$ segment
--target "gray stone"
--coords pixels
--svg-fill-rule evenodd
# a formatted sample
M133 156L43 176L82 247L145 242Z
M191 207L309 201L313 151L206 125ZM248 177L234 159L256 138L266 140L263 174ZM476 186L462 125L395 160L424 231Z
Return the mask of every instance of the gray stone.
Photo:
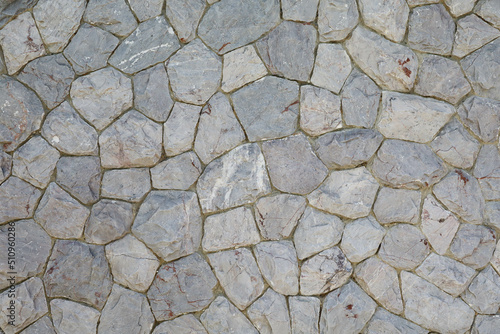
M310 22L315 20L317 12L319 0L282 0L281 4L283 19L286 20L297 21Z
M198 29L198 34L203 41L211 48L220 54L222 54L253 42L276 26L280 21L280 4L279 0L242 2L238 0L222 0L209 8L202 19Z
M18 149L13 155L13 161L12 174L26 181L39 188L45 188L49 183L57 163L60 156L59 152L48 144L40 135L33 137Z
M383 140L383 136L377 131L370 129L347 129L325 134L318 138L315 142L314 148L319 157L327 167L336 169L343 168L352 168L364 163L371 159L379 147Z
M458 109L458 114L465 125L477 136L484 141L489 142L493 142L497 140L500 130L500 102L492 99L478 97L476 96L471 96L464 101L462 105Z
M312 206L330 213L344 216L353 219L366 216L370 213L379 185L370 173L365 167L359 167L354 169L339 171L333 171L319 187L307 196L310 204ZM351 184L349 188L344 187L347 184Z
M85 226L85 240L90 243L101 244L105 244L118 239L125 235L130 229L134 216L133 204L120 201L106 199L102 199L92 207L91 214Z
M477 315L471 332L473 334L486 334L493 333L499 328L500 324L500 315L486 316L488 315Z
M484 145L479 153L473 172L473 174L478 180L485 200L500 200L500 152L496 145Z
M350 59L348 54L340 44L329 44L323 43L318 45L317 54L313 73L311 79L312 84L328 89L337 94L341 91L345 81L349 75L352 68ZM323 0L327 2L331 0Z
M200 117L201 107L179 102L176 102L168 119L164 124L163 139L163 145L167 156L174 156L189 150L192 148L194 139L195 139L196 126ZM179 131L179 129L183 129L183 131Z
M300 94L300 126L303 131L312 136L317 136L342 127L341 101L338 96L325 89L313 86L307 85L301 87Z
M480 16L485 20L489 22L497 28L500 28L500 12L496 2L491 0L479 0L475 9L475 13Z
M203 313L200 318L201 321L207 330L209 334L226 333L236 333L257 334L259 333L248 319L233 305L223 296L218 296L212 303Z
M141 294L124 288L115 284L100 317L99 321L98 332L103 333L125 333L150 334L153 327L155 319L145 296Z
M438 0L407 0L409 6L411 7L415 7L421 5L437 3L441 2Z
M384 141L371 165L371 170L375 176L381 180L384 184L398 188L417 189L430 186L439 181L447 172L447 168L443 161L436 156L429 147L423 144L391 139Z
M314 64L314 53L316 44L317 32L313 26L289 21L283 21L279 26L274 29L267 35L261 39L256 44L257 48L264 62L269 70L273 75L278 75L293 80L308 81Z
M296 82L272 76L268 76L242 88L233 94L232 93L233 107L250 141L256 141L266 139L273 139L290 135L297 129L297 123L299 107L299 87Z
M491 260L490 259L491 264L495 270L500 273L500 242L498 242L494 254Z
M254 217L250 208L244 207L239 207L225 212L207 217L204 222L204 232L202 244L204 252L210 252L239 247L244 246L249 246L260 242L260 236L256 226Z
M240 248L235 250L228 250L216 253L207 254L211 265L225 293L232 302L241 310L245 309L248 306L260 296L264 290L264 282L260 273L256 262L250 250L244 248Z
M46 50L32 15L30 12L25 12L11 21L0 30L0 44L2 48L6 66L9 75L15 74L20 69L27 63L32 60L46 54Z
M207 105L202 109L194 145L194 149L204 164L207 164L227 151L232 149L245 140L245 135L234 113L229 100L224 94L218 92L209 100Z
M32 217L33 213L42 194L40 190L34 187L30 184L16 177L12 176L0 185L0 202L4 204L0 208L0 223L4 223L13 220L28 218Z
M53 299L50 303L53 321L55 329L58 334L69 334L74 333L89 334L96 333L97 325L100 315L98 311L92 308L72 301L61 299Z
M202 224L197 195L193 192L179 191L151 191L141 205L136 217L131 231L150 248L166 261L171 261L193 253L199 248L202 236Z
M80 157L71 157L63 156L57 164L57 174L56 181L60 186L86 205L96 203L99 199L100 190L101 184L101 169L99 157L84 156Z
M110 33L106 31L88 24L83 23L64 51L64 55L69 61L77 74L82 75L105 67L110 56L119 43L119 39Z
M151 181L149 171L147 168L131 168L133 169L109 170L104 173L102 181L102 189L101 196L105 197L133 202L139 202L151 189Z
M222 84L221 89L225 92L229 92L239 88L266 75L268 72L262 61L255 50L254 46L246 46L230 52L224 55Z
M354 272L354 276L357 282L368 294L385 308L390 311L396 314L401 314L403 311L403 305L399 283L398 274L396 270L376 257L371 257L357 266Z
M405 317L410 320L424 327L437 332L444 333L462 333L468 330L471 326L474 319L474 311L469 307L460 298L454 298L430 283L410 272L403 271L401 274L401 283L403 298L405 305Z
M168 0L166 3L166 15L173 27L176 31L181 43L187 43L194 39L196 35L196 31L200 20L204 12L206 5L206 0Z
M358 7L355 0L320 0L318 11L318 28L320 36L320 41L324 42L339 41L345 39L358 23L359 19Z
M132 107L132 101L133 97L131 80L114 68L108 67L78 78L73 83L71 89L71 96L74 106L80 113L83 117L99 130L103 130L106 127L119 115L124 111Z
M141 23L133 33L123 40L109 60L109 63L124 72L130 74L140 71L155 64L166 60L176 51L180 48L179 41L172 28L163 16L158 16Z
M132 10L135 14L138 20L141 22L157 16L161 14L164 1L162 0L127 0Z
M202 165L195 153L191 152L187 152L162 162L150 169L152 183L154 188L159 189L165 189L188 190L196 181L200 175L202 170Z
M345 43L346 47L354 61L360 68L364 72L383 88L396 91L407 92L412 89L417 74L418 62L416 55L411 49L402 45L394 43L367 29L360 26L354 30L350 39Z
M465 56L500 36L500 31L492 27L481 19L476 14L472 14L460 19L456 22L457 28L455 35L454 45L452 54L460 58Z
M450 12L452 16L456 17L461 16L468 13L473 9L475 4L477 0L446 0L444 1Z
M37 0L22 0L18 1L10 0L5 0L0 3L0 26L4 25L13 17L23 12L32 8L36 4Z
M347 224L344 231L340 247L350 261L355 262L360 262L376 253L381 242L386 232L384 228L371 216L358 219Z
M102 309L111 290L112 286L112 279L107 261L105 255L104 246L91 245L75 240L57 240L47 266L43 279L47 296L52 298L55 297L67 298L72 300L89 304L99 309Z
M292 334L317 334L319 331L320 299L315 297L294 296L288 299L290 314L291 326Z
M361 15L366 25L387 38L397 43L401 42L405 35L407 22L408 22L409 8L405 0L394 0L382 2L375 2L368 0L361 0L359 4Z
M387 232L382 243L378 254L383 261L398 269L409 270L416 268L427 256L429 254L430 248L428 241L419 229L411 225L405 224L397 224L390 228Z
M402 222L414 224L418 222L420 214L421 196L420 191L416 191L403 189L396 189L385 187L379 191L373 210L378 221L383 224Z
M23 334L56 334L55 330L53 326L51 318L47 315L41 318L28 327L20 333Z
M303 262L301 269L300 280L300 295L319 295L327 293L344 285L349 279L353 271L351 264L347 259L343 252L336 246L320 253Z
M385 334L389 333L400 334L428 334L428 331L417 325L401 317L395 315L389 312L382 308L377 308L377 310L368 324L364 333L365 334Z
M324 301L320 321L320 333L345 334L358 334L370 319L375 311L377 304L355 283L351 281L340 289L327 295Z
M299 219L302 215L306 207L306 201L304 197L287 194L279 194L261 198L256 202L255 209L255 214L257 218L257 225L264 239L269 240L276 240L288 238L296 226Z
M302 260L308 257L338 244L341 239L344 228L344 224L341 219L333 215L330 215L311 207L307 207L304 212L303 216L299 220L298 225L294 233L294 239L293 239L298 258Z
M152 334L168 334L172 333L181 334L207 334L206 330L203 326L198 319L197 319L191 314L187 314L169 321L163 322L155 328Z
M207 166L197 182L197 190L200 200L201 207L204 213L216 212L241 205L254 202L259 197L270 193L271 189L264 158L258 145L256 144L244 144L234 149L221 157L214 160Z
M12 163L12 156L0 149L0 184L4 181L11 175Z
M95 25L112 33L120 37L127 37L137 26L137 22L133 14L125 1L126 0L90 0L84 15L84 20L90 24Z
M247 314L248 316L260 333L265 334L280 333L287 334L291 334L290 319L287 305L286 298L278 293L269 288L263 295L248 308Z
M162 149L162 126L152 121L137 111L131 110L102 132L99 138L99 142L101 155L101 163L104 168L149 167L156 165L161 157ZM141 132L136 130L141 128Z
M491 201L487 201L486 204L484 214L484 224L493 227L498 231L500 232L500 202L496 201L495 202Z
M456 259L469 266L475 269L483 268L491 260L496 244L496 233L491 229L481 225L477 225L463 224L458 231L450 247L450 252Z

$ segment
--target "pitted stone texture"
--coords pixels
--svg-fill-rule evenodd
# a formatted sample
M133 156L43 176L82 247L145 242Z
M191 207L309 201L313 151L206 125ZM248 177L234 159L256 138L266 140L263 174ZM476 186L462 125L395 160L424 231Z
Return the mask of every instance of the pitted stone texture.
M57 176L56 181L60 186L86 205L96 203L99 199L101 180L101 172L100 161L98 157L85 156L79 157L70 157L64 156L57 162Z
M384 228L371 216L365 218L361 218L347 224L345 228L340 247L350 261L355 262L360 262L376 253L381 242L386 232Z
M286 298L278 293L269 288L263 295L248 308L247 314L248 316L260 333L276 333L291 334L290 319L287 305Z
M221 89L225 92L229 92L239 88L266 75L268 72L262 61L255 50L254 46L246 46L230 52L224 55L223 73Z
M493 333L499 328L500 324L500 315L486 316L488 315L477 315L474 324L472 328L472 334L484 334Z
M279 0L242 2L238 0L223 0L211 6L204 16L198 28L198 34L203 41L211 48L220 54L222 54L248 44L254 41L280 23L280 4Z
M368 76L354 68L350 75L345 82L342 92L342 109L344 121L347 125L359 126L366 128L371 128L374 124L376 120L378 107L381 94L381 90Z
M498 231L500 231L500 202L496 201L487 201L486 204L484 214L484 224L493 227Z
M377 308L377 310L368 324L364 333L367 334L385 334L389 333L400 334L428 334L428 331L417 325L401 317L395 315L389 312L382 308Z
M58 334L69 334L74 333L89 334L96 333L97 325L100 315L98 311L93 308L71 301L62 299L53 299L50 303L52 316L55 329Z
M133 234L141 240L166 261L171 261L193 253L199 248L201 242L202 232L202 224L198 199L195 193L186 191L173 191L154 191L150 192L142 204L135 219L132 229Z
M443 161L436 156L429 147L423 144L390 139L384 141L377 153L371 167L374 176L378 177L383 183L396 188L418 189L423 187L427 187L439 181L447 172L447 168Z
M109 63L124 72L130 74L140 71L155 64L166 60L176 51L180 48L179 42L173 30L163 16L158 16L140 24L135 31L122 41L109 60Z
M197 191L199 196L202 209L204 213L216 212L241 205L254 202L259 197L270 193L271 189L269 180L266 169L264 158L258 145L256 144L244 144L234 149L228 153L214 160L206 167L197 184Z
M500 11L495 1L489 0L480 0L477 5L475 9L475 13L477 14L497 28L500 28Z
M166 15L173 27L176 31L179 38L182 43L187 43L194 39L196 35L196 30L197 28L206 6L206 2L203 0L168 0L166 3Z
M403 222L414 224L418 222L420 214L421 194L419 191L408 190L404 189L396 189L385 187L379 191L373 210L378 221L383 224Z
M57 163L60 156L59 152L48 144L41 136L32 137L32 138L18 149L13 155L13 161L12 174L26 181L39 188L45 188L49 183Z
M455 23L450 15L442 4L433 4L428 6L424 6L413 9L412 13L409 20L408 37L408 44L411 48L422 52L433 53L441 55L450 55L452 50L455 30Z
M172 90L177 99L187 103L202 105L215 93L220 85L222 69L222 64L220 57L203 44L200 39L196 39L184 47L168 60L166 64Z
M328 133L318 138L315 142L314 148L319 157L327 167L336 169L341 168L350 168L355 167L370 160L382 142L383 136L377 131L370 129L347 129Z
M102 167L108 168L148 167L156 165L160 158L162 151L162 128L160 124L154 122L135 110L131 110L102 132L99 139Z
M396 314L401 314L403 311L403 304L399 282L398 274L396 270L376 257L371 257L357 266L354 273L357 283L373 298L388 310Z
M167 334L171 333L182 334L207 334L206 330L203 326L198 319L197 319L191 314L187 314L169 321L163 322L155 328L152 334Z
M207 217L204 222L204 234L202 243L203 251L210 252L216 251L244 246L249 246L260 242L260 236L256 226L254 217L250 208L244 207L240 207L229 211Z
M267 240L276 240L288 238L295 227L299 219L302 215L306 207L306 201L304 197L288 194L280 194L262 198L258 200L255 206L255 213L257 221L257 225L263 238Z
M90 24L95 25L112 33L120 37L125 37L131 33L137 26L137 22L133 14L125 1L126 0L89 0L84 16L84 20Z
M315 20L317 12L319 0L282 0L281 4L283 19L287 20L296 21L310 22Z
M30 184L16 177L12 176L0 185L0 203L4 203L0 208L0 223L4 223L13 220L28 218L32 217L33 213L42 194L41 191Z
M162 0L128 0L129 5L139 21L142 22L157 16L161 14L162 9L164 1Z
M320 295L329 292L342 286L348 281L353 269L343 252L338 247L334 247L321 252L307 260L302 264L300 278L300 295Z
M332 292L326 296L321 314L320 323L320 333L345 334L358 334L370 319L375 311L377 304L355 283L351 281L340 289Z
M257 48L264 62L269 70L273 75L278 75L293 80L308 81L310 75L314 64L314 54L316 43L316 29L312 26L290 21L283 21L280 25L271 31L268 35L261 39L256 44Z
M14 150L35 131L39 130L44 114L44 110L41 102L34 92L27 88L19 82L8 76L0 76L0 101L3 101L0 107L0 143L5 151L10 152Z
M162 162L150 169L151 176L153 187L159 189L165 189L188 190L196 181L200 175L202 170L202 165L195 153L191 152L187 152Z
M344 224L341 219L333 215L330 215L315 209L311 207L307 207L299 221L297 228L294 233L294 243L297 253L298 258L302 260L321 251L334 246L340 242L344 228Z
M46 51L32 15L30 12L26 12L11 21L0 30L0 44L3 50L6 65L9 75L15 74L20 69L27 63L32 60L46 54Z
M204 164L207 164L227 151L232 149L244 141L245 135L234 113L229 100L224 94L218 92L209 100L207 105L202 109L196 137L194 144L194 149Z
M469 83L466 79L458 63L444 57L433 55L426 55L423 59L418 72L418 79L415 88L415 93L425 96L435 97L446 101L452 104L456 104L472 89Z
M366 25L390 40L397 43L401 42L404 37L409 14L409 8L405 0L395 0L380 2L375 2L368 0L361 0L359 3L361 14Z
M496 141L499 135L500 127L500 102L492 99L478 97L476 96L471 96L464 101L462 105L458 109L458 114L466 126L478 137L487 142L492 142Z
M382 102L381 115L377 123L377 128L385 137L390 138L406 140L422 143L432 140L441 127L447 123L456 110L452 105L434 99L421 97L411 94L406 94L387 91L382 92Z
M250 141L256 141L266 139L272 139L287 136L295 132L297 128L297 123L299 107L299 87L296 82L272 76L268 76L243 88L232 94L232 98L235 111Z
M475 269L483 268L491 260L496 244L496 240L497 240L495 232L490 228L480 225L463 224L454 238L450 247L450 251L453 257L465 264Z
M319 298L313 297L295 296L288 298L289 305L292 334L315 334L319 332L319 328L320 302Z
M221 252L208 254L209 261L221 285L229 299L241 310L245 309L248 306L260 296L264 290L264 282L260 273L256 262L250 250L243 248L233 250L229 250Z
M90 243L101 244L106 244L112 241L119 239L129 231L134 217L133 206L131 203L106 199L102 199L92 207L91 214L86 224L84 233L86 241Z
M341 102L339 97L325 89L313 86L307 85L301 87L300 94L300 126L303 131L312 136L317 136L342 127Z
M103 307L111 290L112 284L112 279L105 255L104 246L91 245L75 240L57 240L50 258L43 278L47 296L50 297L61 297L89 304L99 309Z
M11 175L12 163L12 156L8 154L2 150L0 150L0 185L4 181Z
M41 318L25 329L25 330L20 333L22 334L56 334L55 330L53 326L51 318L47 315Z
M473 14L462 18L457 21L457 29L455 34L455 38L453 51L453 55L461 58L465 56L500 36L500 31L492 27L477 16L477 15Z
M379 185L370 173L365 167L359 167L354 169L339 171L333 171L321 185L308 196L309 203L314 207L334 214L338 214L353 219L366 216L370 213ZM345 187L348 183L349 187Z
M346 47L354 61L360 68L378 84L383 88L396 91L407 92L412 89L417 74L418 62L416 55L410 48L397 44L385 39L379 35L360 26L354 30L351 37L346 43Z
M165 152L167 156L174 156L187 151L191 149L195 138L196 126L200 117L201 107L178 102L175 103L169 118L164 124L163 137L163 144ZM182 132L178 130L182 128Z
M71 89L71 98L76 109L80 112L83 117L99 130L103 129L107 126L119 115L124 111L132 107L132 101L133 97L131 80L114 68L109 67L91 73L85 76L77 78L73 83Z
M119 39L112 34L106 31L88 24L83 23L64 51L64 55L69 61L77 74L82 75L105 67L110 56L119 43Z
M101 196L105 197L133 202L139 202L151 189L151 183L149 169L145 168L133 168L131 169L109 170L104 173L102 181L102 189Z
M174 103L169 93L169 80L165 68L163 64L159 64L151 68L140 72L135 75L133 79L134 87L134 104L136 109L157 122L166 122Z
M500 152L496 145L484 145L479 153L473 172L473 174L478 180L485 200L500 200Z
M223 296L218 296L199 318L207 330L209 334L226 333L234 332L235 333L240 333L257 334L259 333L248 319L232 304Z
M328 89L337 94L341 91L345 81L349 75L352 68L349 56L340 44L329 44L323 43L318 46L314 69L310 82L317 86Z
M427 256L429 254L430 248L427 240L420 230L412 225L404 224L399 224L390 228L387 232L382 242L379 254L382 260L394 267L399 269L410 270L416 268Z
M355 0L320 0L318 11L318 28L320 36L320 41L324 42L339 41L345 39L358 23L359 19L358 7Z

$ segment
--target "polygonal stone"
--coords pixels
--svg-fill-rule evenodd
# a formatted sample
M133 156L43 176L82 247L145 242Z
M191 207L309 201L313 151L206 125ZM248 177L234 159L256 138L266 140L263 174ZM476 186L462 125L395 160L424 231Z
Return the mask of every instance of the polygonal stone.
M51 318L47 315L41 318L28 327L20 333L23 334L56 334Z
M12 167L12 156L8 154L2 150L0 150L0 184L10 176Z
M97 202L99 198L101 183L101 172L100 159L97 157L86 156L78 157L71 157L63 156L57 164L57 173L56 182L64 189L83 203L87 205Z
M229 92L239 88L266 75L268 72L262 61L256 52L254 46L246 46L230 52L224 55L222 84L221 89L225 92Z
M192 148L195 137L196 128L200 115L201 107L178 102L175 103L169 118L164 124L163 139L163 145L167 156L174 156L189 150ZM181 131L178 129L184 129Z
M55 328L58 334L70 334L76 332L84 334L89 334L96 333L97 325L100 315L98 311L93 308L71 301L62 299L53 299L50 303L52 316Z
M291 334L290 322L290 318L287 305L286 298L278 293L269 288L262 296L249 307L247 312L248 316L260 333L276 333Z
M453 51L453 55L461 58L465 56L500 36L500 31L492 27L481 19L476 14L471 14L456 21L457 29L455 34L455 38Z
M328 89L337 94L341 91L345 81L349 75L352 68L349 56L340 44L329 44L321 43L318 47L314 70L312 74L311 81L314 85Z
M42 194L40 190L34 187L30 184L16 177L13 176L8 178L5 182L0 185L0 203L4 203L0 208L0 223L4 223L13 220L22 219L32 217L33 213Z
M202 232L202 224L197 195L190 191L171 191L154 191L150 192L142 204L136 216L132 230L135 236L142 240L145 244L166 261L171 261L193 253L199 248L201 242Z
M483 268L491 259L496 245L496 233L491 229L481 225L477 225L463 224L458 231L450 247L450 252L456 259L469 266L475 269Z
M478 97L476 96L471 96L464 101L457 111L460 118L467 127L478 137L487 142L493 142L497 140L500 130L500 102L492 99Z
M300 126L303 131L312 136L317 136L342 127L341 102L340 98L336 95L325 89L313 86L307 85L301 87L300 94Z
M130 230L134 216L133 204L120 201L106 199L102 199L92 207L91 214L85 226L85 238L87 242L98 244L106 244L112 241L120 238Z
M166 15L173 27L176 31L181 43L187 43L194 39L196 35L196 30L207 3L203 0L168 0L166 3Z
M416 191L403 189L396 189L384 187L379 192L373 209L377 219L380 223L384 224L400 222L404 222L414 224L418 222L420 214L421 195L420 191Z
M498 201L487 201L486 204L484 214L484 224L492 227L496 228L496 230L500 231L500 202Z
M132 10L135 14L138 20L141 22L145 21L149 19L157 16L161 14L164 1L162 0L129 0L128 2Z
M444 1L448 8L452 16L456 17L461 16L468 13L473 9L475 4L477 0L446 0Z
M342 90L342 111L344 118L344 122L348 125L360 126L366 128L371 128L375 123L380 97L380 88L365 74L354 68L346 81Z
M201 316L200 319L203 324L210 334L219 333L229 333L232 331L239 333L257 334L259 333L248 319L232 304L223 296L218 296Z
M156 327L152 334L167 334L171 333L182 334L207 334L206 330L200 322L193 314L187 314L168 321L163 322Z
M297 125L299 97L299 87L296 82L272 76L268 76L242 88L232 95L234 109L250 141L256 141L266 139L272 139L290 135L295 132Z
M292 333L295 334L301 333L306 334L314 334L319 332L319 328L320 302L319 298L314 297L294 296L288 298Z
M500 152L496 145L484 145L479 153L473 172L473 174L478 180L485 200L500 200Z
M234 149L221 157L214 160L207 166L198 180L197 186L197 190L203 212L207 213L219 211L245 204L254 202L259 197L270 193L271 189L264 158L258 145L256 144L244 144Z
M283 19L286 20L297 21L310 22L315 20L317 12L319 0L282 0L281 4Z
M95 25L112 33L120 37L124 37L130 34L137 26L137 22L133 14L125 1L126 0L90 0L87 5L87 8L84 15L84 20L89 23Z
M486 316L488 315L477 315L474 324L472 328L472 334L484 334L493 333L499 328L500 324L500 315Z
M400 334L404 333L407 334L428 334L428 331L417 325L401 317L395 315L389 312L384 309L379 307L371 319L366 328L365 334L380 334L395 333Z
M345 227L340 247L350 261L355 262L360 262L376 253L381 242L386 232L384 228L371 216L358 219L352 222L348 223Z
M0 5L0 26L2 26L13 17L23 12L32 8L36 4L37 0L23 0L19 1L3 1Z
M336 41L340 41L347 37L348 34L352 31L359 21L359 15L356 1L352 0L320 0L318 11L318 28L320 36L320 41L325 42Z
M361 0L359 3L361 14L366 25L387 38L395 42L401 42L405 35L409 12L409 8L405 0L394 0L382 2L375 2L368 0Z
M152 183L154 188L161 189L165 189L188 190L196 181L200 175L202 170L202 165L195 153L191 152L187 152L162 162L150 169Z
M495 28L500 28L500 12L498 7L495 1L489 0L479 0L475 9L475 13L482 17L486 21L491 23Z
M337 214L353 219L367 216L371 210L379 185L370 173L365 167L358 167L358 168L340 171L333 171L319 187L307 196L310 204L312 206L330 213ZM346 188L346 184L351 185Z
M149 169L145 168L131 168L133 169L112 170L106 171L103 176L102 183L102 192L100 196L134 202L139 202L151 189L151 183Z

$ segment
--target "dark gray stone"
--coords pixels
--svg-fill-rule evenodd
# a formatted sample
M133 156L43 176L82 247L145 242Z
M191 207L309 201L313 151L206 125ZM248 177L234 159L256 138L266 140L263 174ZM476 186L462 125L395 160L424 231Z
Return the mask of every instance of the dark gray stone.
M101 196L105 197L133 202L140 202L143 197L151 190L151 182L149 170L148 168L132 168L130 169L123 169L109 170L104 173L102 181L102 191Z

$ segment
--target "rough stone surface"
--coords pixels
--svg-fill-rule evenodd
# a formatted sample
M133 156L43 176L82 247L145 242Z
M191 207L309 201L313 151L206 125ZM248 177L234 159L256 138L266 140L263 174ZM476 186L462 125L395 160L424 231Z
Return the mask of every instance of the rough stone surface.
M473 174L478 180L485 200L500 200L500 152L496 145L484 145L479 153L473 172Z
M365 333L368 334L384 334L388 333L403 334L427 334L428 331L417 325L401 317L395 315L387 311L382 308L377 308L377 310L371 319L367 326Z
M260 333L282 333L284 334L291 333L290 318L287 305L286 298L278 293L277 293L270 288L260 298L249 307L247 312L248 316Z
M232 304L223 296L218 296L212 303L203 313L200 318L201 321L207 330L209 334L222 333L229 333L232 331L235 333L240 333L257 334L259 333L248 319Z
M12 167L12 156L8 154L2 150L0 150L0 185L4 181L10 176Z
M313 86L307 85L301 87L300 94L300 128L309 135L313 136L317 136L342 127L341 102L339 97L325 89Z
M173 27L176 31L179 38L182 43L187 43L194 39L196 34L196 30L207 3L203 0L168 0L166 3L166 15Z
M106 171L103 176L102 183L102 196L114 199L118 199L133 202L139 202L151 189L151 183L149 171L147 168L131 168L133 169L112 170Z
M320 0L318 11L318 28L320 36L320 41L327 42L336 41L340 41L346 38L348 34L352 31L359 21L359 15L356 1L352 0Z
M370 216L365 218L361 218L347 224L344 230L340 247L350 261L355 262L360 262L376 253L381 242L386 232L384 229L373 217Z
M89 0L83 19L90 24L95 25L112 33L119 37L124 37L130 34L137 26L137 22L133 14L125 1L126 0Z
M483 334L494 333L495 329L496 331L499 325L500 327L500 316L498 315L489 316L485 315L477 315L474 323L472 329L472 334Z
M243 86L264 76L268 73L266 68L255 50L254 46L246 46L224 54L224 61L222 73L223 73L221 89L226 92L230 92Z
M187 314L169 321L163 322L155 328L152 334L167 334L171 333L186 334L207 334L206 330L199 320L195 318L192 314Z
M318 46L316 59L311 79L311 81L314 85L328 89L337 94L341 91L345 81L349 75L352 68L350 59L348 54L340 44L329 44L323 43Z
M405 35L407 22L408 22L409 8L405 0L393 0L381 2L377 2L366 0L361 0L359 3L361 15L366 25L390 40L396 42L401 42Z
M497 28L500 28L500 13L499 9L496 5L495 1L487 0L479 0L475 9L475 13L477 14Z
M489 142L493 142L497 140L500 130L500 112L498 111L500 107L500 102L492 99L478 97L476 96L471 96L465 100L461 106L457 110L458 114L465 125L477 136L484 141Z
M294 296L288 298L290 314L291 328L293 334L303 333L304 334L311 334L318 333L319 329L320 301L319 299L315 297Z
M500 36L500 31L492 27L477 16L478 15L473 14L459 19L456 23L457 27L454 40L453 55L461 58L481 47L487 43Z
M4 204L0 208L0 222L3 223L13 220L28 218L32 217L37 204L42 194L41 191L30 184L16 177L12 176L0 185L0 202Z
M54 327L52 323L52 321L47 315L45 316L44 316L38 320L21 332L21 334L56 334Z
M164 1L160 0L128 0L129 5L139 21L142 22L157 16L161 14L162 9Z
M92 308L72 301L61 299L53 299L50 303L54 327L58 334L70 334L76 332L84 334L89 334L96 333L97 325L100 315L98 311Z
M92 206L91 214L86 223L84 235L87 242L98 244L105 244L118 239L125 235L130 229L134 217L133 206L131 203L107 199L103 199Z
M60 158L57 164L57 172L56 183L84 204L93 204L99 200L101 181L101 174L100 161L98 157L87 156L77 157L71 157L65 156Z
M188 190L196 181L201 174L202 168L200 161L194 152L187 152L162 162L150 169L152 183L154 188L159 189L165 189Z
M477 0L445 0L445 3L449 9L450 12L454 17L461 16L468 13L473 9L475 4Z
M494 251L497 238L495 232L489 228L481 225L475 225L465 224L461 226L451 244L450 251L453 257L465 264L475 269L483 268L491 259Z
M484 224L492 227L496 228L496 230L500 232L500 202L496 201L492 201L490 202L486 202L485 211L484 210L485 217Z
M7 1L9 0L0 2L0 26L4 26L10 18L30 9L35 5L37 1L35 0Z
M384 187L378 193L373 210L378 221L383 224L396 223L401 222L415 224L418 222L420 214L421 194L419 191L408 190L404 189L396 189Z
M296 21L310 22L315 20L317 12L319 0L282 0L281 4L283 19L287 20Z
M168 119L164 124L163 135L163 146L167 156L174 156L187 151L191 149L195 138L196 126L200 116L201 108L198 106L176 102ZM178 131L181 127L184 131Z

